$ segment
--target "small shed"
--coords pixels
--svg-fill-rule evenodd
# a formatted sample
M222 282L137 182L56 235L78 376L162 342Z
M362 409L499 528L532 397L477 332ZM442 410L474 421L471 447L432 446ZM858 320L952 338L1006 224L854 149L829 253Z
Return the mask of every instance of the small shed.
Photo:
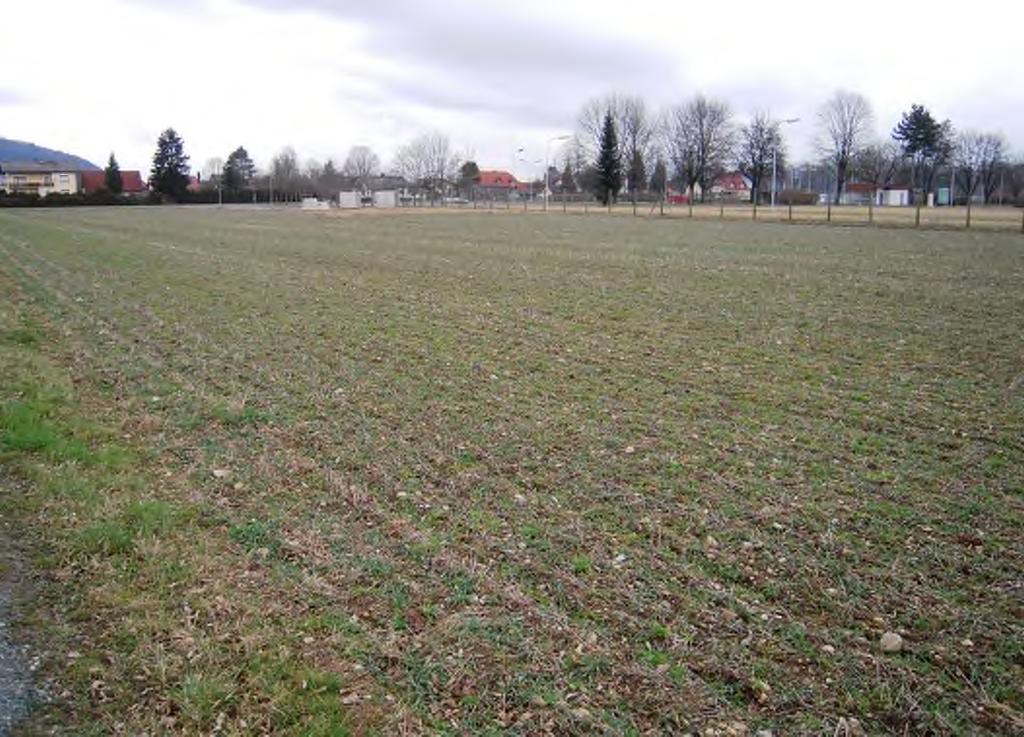
M901 207L909 205L909 190L905 189L881 189L876 192L877 199L875 203L879 206L895 206Z
M361 207L361 196L359 192L353 191L343 191L339 193L338 199L339 207L345 209L355 209Z
M395 208L397 205L397 192L394 190L382 190L373 192L373 206L377 208Z

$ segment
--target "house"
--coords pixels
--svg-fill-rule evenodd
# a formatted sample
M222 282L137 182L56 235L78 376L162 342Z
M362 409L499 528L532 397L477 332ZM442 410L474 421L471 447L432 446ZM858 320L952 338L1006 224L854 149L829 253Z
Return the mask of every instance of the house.
M531 183L519 181L512 173L504 170L484 170L474 179L473 194L476 199L505 199L510 197L514 194L518 196L533 196L534 188ZM542 185L539 189L543 189Z
M868 205L876 195L876 189L874 184L867 182L849 182L845 184L842 194L840 196L840 204L847 205Z
M7 194L36 194L42 197L52 194L76 194L80 187L80 172L52 161L0 161L0 190Z
M121 172L122 186L122 193L131 196L138 196L148 193L148 187L140 172L136 170L125 170ZM106 177L104 171L82 171L80 177L81 191L88 195L106 190Z
M751 192L750 184L744 176L738 173L728 173L718 177L709 190L712 199L732 201L749 201Z

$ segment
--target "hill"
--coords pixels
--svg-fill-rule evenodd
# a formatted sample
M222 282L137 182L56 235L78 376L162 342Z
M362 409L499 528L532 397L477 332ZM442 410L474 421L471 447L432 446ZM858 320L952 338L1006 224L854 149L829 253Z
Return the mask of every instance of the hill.
M32 143L8 139L0 137L0 161L55 161L68 166L77 170L99 170L99 167L85 159L65 152L42 147Z

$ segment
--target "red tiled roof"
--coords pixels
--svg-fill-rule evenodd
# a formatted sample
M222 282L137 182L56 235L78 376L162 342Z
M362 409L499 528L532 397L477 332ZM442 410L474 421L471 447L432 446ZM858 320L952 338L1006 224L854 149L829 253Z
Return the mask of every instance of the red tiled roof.
M743 176L737 173L721 175L715 182L715 186L727 190L748 190L749 186Z
M501 170L488 170L486 171L480 171L477 179L477 183L482 186L501 187L516 187L518 182L514 175L507 171Z
M106 188L105 171L82 171L81 176L82 190L87 194L93 194ZM148 189L139 171L135 170L121 171L123 192L128 194L144 192Z
M844 185L847 192L854 193L870 194L875 191L876 187L873 184L865 182L851 182Z

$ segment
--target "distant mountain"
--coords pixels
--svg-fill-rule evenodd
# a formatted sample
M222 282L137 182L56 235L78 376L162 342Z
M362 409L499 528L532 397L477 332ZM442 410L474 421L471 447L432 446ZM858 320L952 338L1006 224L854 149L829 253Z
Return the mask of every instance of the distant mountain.
M0 137L0 161L17 161L21 162L38 161L53 161L66 166L75 170L100 170L96 165L80 157L60 151L50 149L26 142Z

